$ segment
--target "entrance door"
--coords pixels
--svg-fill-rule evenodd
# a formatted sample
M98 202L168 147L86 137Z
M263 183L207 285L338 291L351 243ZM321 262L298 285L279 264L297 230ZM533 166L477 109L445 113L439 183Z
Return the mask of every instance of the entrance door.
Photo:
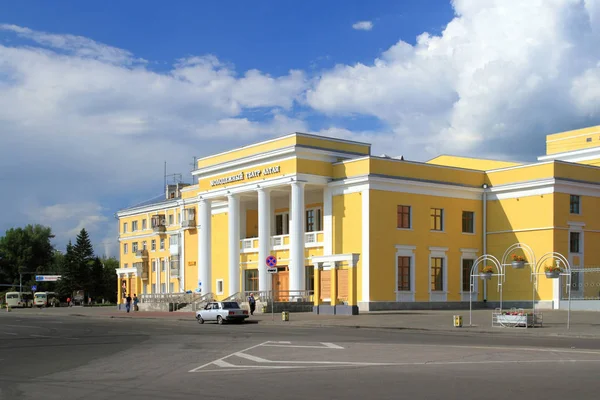
M277 274L273 274L272 279L273 288L272 289L274 293L274 301L288 301L289 297L289 271L285 268L280 268Z

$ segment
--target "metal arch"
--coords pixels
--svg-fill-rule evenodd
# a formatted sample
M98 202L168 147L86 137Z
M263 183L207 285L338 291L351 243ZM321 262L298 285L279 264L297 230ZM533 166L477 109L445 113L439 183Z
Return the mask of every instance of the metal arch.
M524 250L524 252L528 255L530 262L524 263L530 266L530 269L533 273L533 270L537 264L534 252L530 246L524 243L519 242L512 245L507 249L503 255L502 260L502 265L507 266L508 264L506 262L508 257L511 252L519 248ZM533 279L530 275L530 282ZM506 278L504 276L504 281Z
M570 329L570 321L571 299L571 286L572 272L570 264L568 260L565 256L560 253L556 252L549 252L541 256L536 265L535 274L532 270L532 274L535 278L534 287L536 290L538 281L537 276L540 275L539 270L542 265L546 260L550 259L554 260L555 258L559 267L562 261L565 265L566 273L560 273L559 276L566 276L568 291L568 308L567 329ZM533 303L534 311L535 313L535 296L534 294ZM560 289L560 281L559 283L559 291ZM559 304L560 302L560 295L559 297Z
M496 257L490 254L485 254L478 257L474 263L471 269L470 278L470 304L469 325L472 326L472 297L474 286L474 280L476 276L480 276L480 274L476 274L477 269L480 264L485 261L490 261L496 268L498 272L497 274L491 274L497 276L498 276L497 290L499 291L500 295L500 309L502 309L502 279L504 276L504 268L503 266Z

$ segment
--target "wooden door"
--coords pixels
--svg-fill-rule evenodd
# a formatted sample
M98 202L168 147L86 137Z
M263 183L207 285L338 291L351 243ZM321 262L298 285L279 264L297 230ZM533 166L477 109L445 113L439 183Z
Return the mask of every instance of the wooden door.
M330 270L325 270L321 272L321 277L320 281L321 291L320 296L321 300L329 299L331 295L331 277Z
M275 301L288 301L289 295L289 271L280 271L276 274L273 274L273 278L272 280L273 284L274 298Z
M337 298L341 300L347 301L348 299L348 270L346 269L344 270L338 270L336 271L337 275L337 283L338 289Z

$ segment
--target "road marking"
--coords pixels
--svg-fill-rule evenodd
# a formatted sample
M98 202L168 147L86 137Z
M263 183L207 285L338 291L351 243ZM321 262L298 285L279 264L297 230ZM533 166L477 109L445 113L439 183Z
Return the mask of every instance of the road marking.
M322 346L308 345L298 345L284 344L280 344L283 342L273 342L269 341L262 345L265 347L278 347L301 348L305 348L328 349L344 349L344 347L339 346L332 343L322 343L321 342ZM292 342L288 342L286 343L290 343Z
M236 352L230 354L217 360L216 361L221 361L234 355L239 352L244 352L258 347L268 342L264 342L250 347L246 349ZM214 363L215 361L213 361L188 371L190 372L194 372Z
M338 349L344 349L344 348L338 345L331 343L320 343L322 344L329 348Z
M551 348L534 348L511 346L510 345L504 346L481 346L459 345L436 345L424 344L406 345L400 344L400 346L404 346L417 347L421 346L424 347L438 347L446 349L448 348L471 349L482 349L486 350L490 349L495 350L525 351L540 352L552 352L565 353L588 354L596 354L600 355L600 350L577 350L573 349Z
M42 327L37 326L21 325L3 325L6 326L11 327L26 328L41 329L45 329Z
M18 333L8 332L3 332L3 333L8 335L12 335L16 336L17 334Z
M236 356L247 359L248 360L257 362L261 363L270 362L269 360L259 357L243 353L239 352L234 355Z
M45 338L53 338L50 336L44 335L40 335L32 334L28 336L32 337Z
M43 335L31 334L30 337L41 338L59 339L70 340L79 340L79 338L75 337L67 337L51 336Z

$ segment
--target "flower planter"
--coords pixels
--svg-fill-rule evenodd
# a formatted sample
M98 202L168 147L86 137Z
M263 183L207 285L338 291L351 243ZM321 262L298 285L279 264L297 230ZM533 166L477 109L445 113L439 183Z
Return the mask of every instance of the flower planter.
M492 273L481 273L480 276L482 280L490 280L492 276Z
M523 269L525 265L525 262L523 261L512 261L512 268L515 269Z
M560 275L560 271L556 270L558 271L546 271L545 273L547 278L551 279L555 279L559 277Z

